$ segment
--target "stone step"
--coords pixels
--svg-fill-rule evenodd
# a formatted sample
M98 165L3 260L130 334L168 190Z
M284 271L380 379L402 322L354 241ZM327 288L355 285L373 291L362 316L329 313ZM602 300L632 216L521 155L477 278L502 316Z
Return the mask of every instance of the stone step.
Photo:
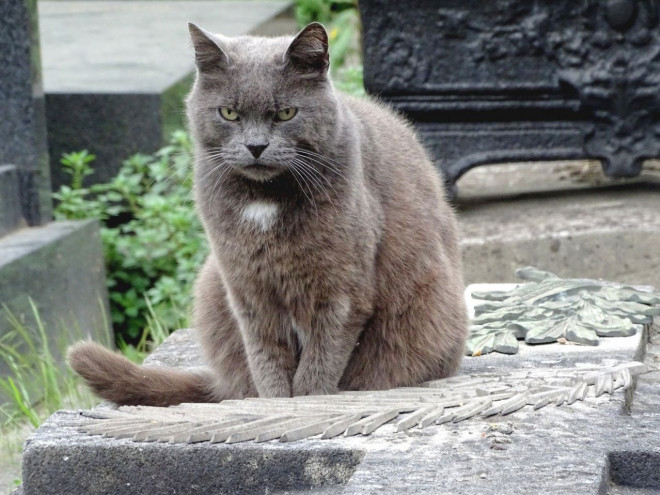
M54 190L69 180L58 165L62 153L86 149L96 155L98 168L93 181L105 181L114 176L123 160L135 153L149 153L159 148L172 130L183 126L183 100L192 80L194 62L187 26L189 20L211 31L231 36L252 33L282 34L294 32L297 27L290 13L290 0L246 1L43 1L38 3L49 148Z

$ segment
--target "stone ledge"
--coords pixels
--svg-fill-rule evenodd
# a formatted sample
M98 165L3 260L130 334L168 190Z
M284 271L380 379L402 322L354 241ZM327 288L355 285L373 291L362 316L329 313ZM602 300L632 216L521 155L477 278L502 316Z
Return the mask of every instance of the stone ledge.
M258 446L246 444L237 448L227 445L183 445L173 446L157 443L134 443L130 441L96 438L74 432L86 420L74 412L57 412L41 429L38 438L33 437L26 443L23 461L23 487L25 495L34 494L158 494L179 493L202 494L230 494L252 492L264 492L266 486L269 492L280 493L284 490L301 489L345 483L353 473L364 455L359 451L332 444L287 448L277 445Z
M660 425L660 415L647 414L658 399L652 398L639 410L635 409L636 399L627 401L621 392L610 396L562 407L548 406L537 412L526 407L508 416L449 423L395 434L393 425L385 425L369 436L343 437L331 440L310 439L286 444L271 441L263 443L168 445L89 436L76 430L90 420L73 412L59 412L32 436L26 445L24 461L24 487L26 495L46 493L287 493L362 494L385 493L473 493L488 494L515 493L600 494L613 493L612 481L659 488L648 471L630 464L622 477L616 452L630 452L647 460L659 457L657 430ZM151 365L193 366L199 362L199 350L192 330L177 331L148 359ZM543 370L551 374L563 370L567 346L551 344L532 348L529 353L500 357L512 361L510 368ZM614 340L606 361L609 366L636 358L648 337L640 334ZM460 374L493 373L492 361L484 357L466 358ZM643 398L660 395L659 372L641 376ZM580 350L577 366L604 363L599 347ZM657 359L655 346L647 356L647 362ZM544 348L545 354L536 357L534 349ZM623 413L631 407L632 415Z
M42 49L44 89L47 94L146 94L163 92L194 70L194 61L186 22L198 23L208 30L230 36L246 34L256 29L262 24L289 8L290 2L286 0L256 1L158 1L101 1L92 2L80 1L41 1L38 6Z

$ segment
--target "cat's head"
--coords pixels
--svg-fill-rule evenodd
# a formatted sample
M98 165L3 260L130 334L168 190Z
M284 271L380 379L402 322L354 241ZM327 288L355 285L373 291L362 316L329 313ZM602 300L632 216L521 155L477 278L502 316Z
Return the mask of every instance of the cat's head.
M197 161L198 173L237 173L252 180L263 181L271 179L303 160L309 161L309 153L318 152L329 139L336 120L336 101L328 75L328 36L322 25L313 22L293 38L264 38L247 36L235 38L229 38L209 33L192 24L189 26L195 53L197 76L195 84L187 102L187 112L192 133L197 145Z

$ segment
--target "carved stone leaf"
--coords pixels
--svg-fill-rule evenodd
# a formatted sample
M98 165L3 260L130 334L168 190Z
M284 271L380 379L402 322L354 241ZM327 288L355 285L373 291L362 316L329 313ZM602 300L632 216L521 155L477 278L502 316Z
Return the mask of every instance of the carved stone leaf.
M480 303L480 304L474 308L475 316L480 316L481 314L490 313L506 308L512 304L511 302L503 301L498 301L490 300L487 302ZM479 296L484 295L492 294L493 293L481 292L475 292L472 294L474 298L482 300Z
M642 324L650 324L653 320L653 316L645 314L648 312L653 313L660 308L653 308L635 303L621 302L617 304L610 303L604 299L592 295L583 299L579 314L584 325L591 328L596 331L599 336L628 336L633 335L642 328Z
M476 299L484 301L497 301L504 302L512 298L510 291L476 291L471 294Z
M482 313L478 316L474 318L473 323L476 325L483 325L491 322L514 321L527 313L532 308L522 305L517 306L508 306L502 307L490 312Z
M527 334L535 328L537 332L541 332L544 329L548 330L555 325L555 321L552 319L547 319L543 320L520 320L516 322L509 323L508 328L515 333L516 337L521 340L524 340Z
M632 386L632 376L648 372L649 368L641 362L629 362L613 368L563 369L559 377L555 368L512 373L457 376L425 383L418 387L406 387L381 391L344 392L334 395L285 398L256 398L223 401L215 404L184 404L170 407L122 406L118 410L103 408L80 412L90 421L78 429L89 434L140 442L200 443L226 443L279 441L283 442L300 441L314 436L320 439L330 439L338 436L369 435L396 420L390 430L392 434L449 422L467 421L478 416L505 415L530 405L537 410L553 401L570 404L585 398L588 394L596 396Z
M571 341L587 345L597 345L598 341L598 337L595 331L590 328L585 327L577 314L573 315L560 321L553 325L543 325L530 329L525 336L525 341L529 344L539 344L555 342L561 338Z
M660 294L656 294L649 292L643 292L632 288L626 287L619 289L615 287L605 287L597 294L601 297L609 301L617 303L622 301L634 303L637 303L648 306L655 306L660 305ZM659 309L656 306L655 311Z
M608 312L623 317L635 317L635 320L645 319L644 323L650 323L654 316L660 316L660 300L656 303L650 304L646 304L629 300L621 299L617 299L612 296L608 296L604 289L596 293L590 294L584 297L590 300L599 307ZM637 324L641 321L635 321ZM653 296L651 293L649 296Z
M607 314L596 304L597 300L592 298L581 297L575 308L581 321L587 324L598 324L606 322L610 319Z
M628 319L624 319L613 315L610 315L607 321L596 323L582 321L584 327L592 329L600 337L625 337L634 335L639 331L643 331L643 325L635 324Z
M539 306L548 310L556 314L562 312L569 312L573 310L578 302L580 298L577 294L572 296L563 298L555 300L548 300L538 304Z
M650 324L655 316L660 316L660 295L649 292L649 288L642 289L599 280L581 279L561 279L554 274L531 267L527 267L516 271L520 276L532 282L518 286L510 291L500 291L489 294L483 291L473 293L473 297L478 299L483 297L486 303L475 302L475 316L467 346L467 355L479 355L491 352L514 353L518 346L512 344L513 338L524 339L529 345L556 342L559 338L585 345L597 345L600 337L626 337L642 330L644 324Z
M550 272L541 270L535 267L529 266L520 268L515 271L515 276L520 279L523 280L538 282L549 279L558 279L558 276Z
M518 338L519 331L507 327L496 329L486 326L479 329L473 329L466 343L466 354L472 356L490 353L494 351L506 354L514 354L518 352Z

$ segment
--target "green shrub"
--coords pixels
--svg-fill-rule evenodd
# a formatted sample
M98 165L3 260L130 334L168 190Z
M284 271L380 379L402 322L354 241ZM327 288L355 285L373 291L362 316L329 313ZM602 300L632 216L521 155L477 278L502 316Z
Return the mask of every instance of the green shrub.
M295 16L297 21L300 26L306 25L313 21L320 22L324 24L330 23L336 16L339 13L346 10L356 9L357 5L356 0L295 0Z
M208 251L203 231L192 202L191 146L188 135L181 130L173 134L170 144L152 155L135 155L124 162L117 176L109 182L85 187L82 180L93 172L92 164L95 157L85 151L65 154L61 162L65 171L72 176L71 185L61 187L54 197L58 202L54 213L57 219L99 218L102 222L101 235L104 246L112 319L118 343L136 343L151 330L174 329L186 326L191 293L191 284Z
M300 28L313 21L322 22L328 30L330 49L330 65L333 77L338 88L346 92L356 95L363 95L361 52L360 45L360 37L361 27L356 0L295 0L295 16Z

